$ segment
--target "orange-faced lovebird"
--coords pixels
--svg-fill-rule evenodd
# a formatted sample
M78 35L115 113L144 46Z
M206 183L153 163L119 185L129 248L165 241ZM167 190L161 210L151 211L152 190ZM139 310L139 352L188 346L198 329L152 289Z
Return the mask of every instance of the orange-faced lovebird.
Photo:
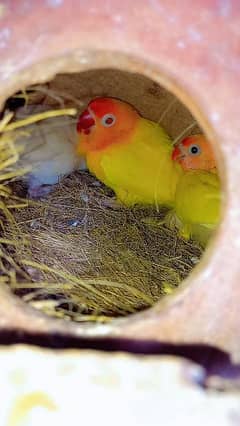
M132 105L114 98L97 98L90 102L87 108L79 117L77 128L80 135L79 140L79 153L86 156L88 168L101 181L114 190L118 200L129 206L136 204L148 204L173 206L176 187L179 178L183 173L181 166L172 160L172 141L163 128L158 124L142 117Z
M174 208L172 212L176 217L179 225L180 233L187 238L194 236L204 247L219 222L220 218L221 196L221 189L220 182L217 171L217 167L215 157L210 142L206 139L204 135L194 135L186 138L173 148L172 159L180 164L184 171L183 175L179 181L176 190Z

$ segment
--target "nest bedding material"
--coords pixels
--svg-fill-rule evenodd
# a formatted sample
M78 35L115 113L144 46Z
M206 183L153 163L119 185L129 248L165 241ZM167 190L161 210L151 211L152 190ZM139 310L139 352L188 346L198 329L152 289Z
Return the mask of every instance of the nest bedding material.
M92 315L93 317L126 315L150 306L164 295L172 292L191 271L201 256L201 250L196 242L183 240L177 236L175 230L170 230L160 223L166 213L166 208L158 212L154 209L136 207L131 209L114 206L112 193L87 172L76 172L59 183L47 198L39 202L30 203L29 208L16 210L15 219L26 245L20 245L14 254L15 261L22 265L32 284L26 284L26 278L12 290L20 294L34 306L39 307L51 314L81 321Z

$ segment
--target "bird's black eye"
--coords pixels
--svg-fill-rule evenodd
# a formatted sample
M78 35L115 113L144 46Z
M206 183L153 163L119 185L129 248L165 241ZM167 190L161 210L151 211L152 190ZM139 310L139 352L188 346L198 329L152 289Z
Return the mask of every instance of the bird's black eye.
M101 121L104 127L110 127L115 124L116 120L116 117L112 114L106 114L102 117Z
M189 150L189 154L195 156L200 154L201 153L201 149L200 149L199 145L193 144L194 145L190 145Z

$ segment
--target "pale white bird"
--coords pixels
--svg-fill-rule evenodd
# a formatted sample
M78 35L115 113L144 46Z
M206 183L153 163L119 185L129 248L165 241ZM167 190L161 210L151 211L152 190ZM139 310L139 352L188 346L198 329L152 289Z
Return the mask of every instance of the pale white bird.
M17 145L23 147L23 151L17 164L17 168L31 167L31 171L21 178L28 184L28 195L32 198L40 198L48 194L51 190L51 186L59 182L65 176L77 170L84 170L87 168L84 158L76 153L76 147L79 137L76 130L76 119L68 116L62 116L43 120L28 126L24 129L28 134L17 139ZM29 106L27 107L19 108L15 115L16 119L21 119L33 114L39 113L47 110L46 106Z

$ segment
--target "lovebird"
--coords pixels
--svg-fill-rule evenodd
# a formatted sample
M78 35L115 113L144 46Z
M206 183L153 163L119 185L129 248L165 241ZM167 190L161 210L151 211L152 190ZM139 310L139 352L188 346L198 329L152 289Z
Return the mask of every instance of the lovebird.
M184 174L181 177L176 188L174 208L170 213L171 220L175 217L180 234L186 238L192 237L198 240L202 246L205 246L220 220L221 200L221 186L217 170L215 158L210 144L202 134L188 137L184 140L173 149L172 157L174 161L178 162L184 170Z
M19 137L16 142L17 146L21 147L22 154L16 165L18 169L31 167L31 170L25 175L21 179L27 183L28 189L28 194L30 198L40 198L48 194L51 190L53 185L59 182L65 176L76 170L84 170L87 168L85 158L77 153L78 134L76 130L76 124L74 119L68 116L50 118L30 125L26 129L27 134ZM25 118L31 114L45 111L50 108L42 106L29 106L28 108L24 107L19 109L16 114L17 119Z
M180 164L184 170L188 170L192 169L203 170L217 172L217 168L215 156L211 144L203 134L197 134L185 138L177 144L175 146L172 153L172 159Z
M99 97L91 101L85 111L80 115L76 129L80 133L78 151L80 155L85 155L89 170L101 181L109 187L114 190L118 200L127 206L131 206L135 204L173 206L176 188L180 176L184 173L179 163L172 160L172 141L163 128L158 124L142 117L132 105L114 98Z

